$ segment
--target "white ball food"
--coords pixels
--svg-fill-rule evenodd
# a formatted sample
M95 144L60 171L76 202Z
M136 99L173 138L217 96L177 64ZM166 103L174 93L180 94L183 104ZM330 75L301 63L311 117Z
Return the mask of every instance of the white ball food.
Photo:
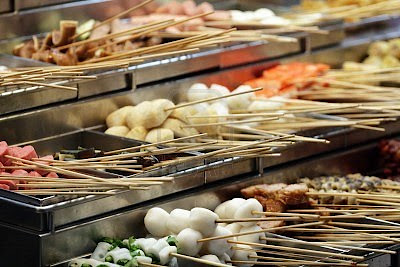
M261 8L254 11L254 15L257 20L260 20L265 19L272 16L275 16L274 12L272 10L265 8Z
M168 118L161 126L162 128L169 129L174 132L174 137L178 137L176 138L182 137L186 137L191 135L198 134L197 130L193 128L189 128L185 127L187 124L180 120L172 118Z
M106 254L106 258L109 256L111 256L113 260L113 262L119 264L119 261L126 260L131 260L132 258L132 257L129 250L125 248L118 248L118 247L110 251Z
M248 111L264 111L268 112L268 110L278 109L284 105L282 103L263 100L256 100L251 103L248 108Z
M236 211L234 215L234 219L251 218L258 218L262 216L258 214L253 214L254 211L259 212L263 212L263 207L257 199L251 198L246 200L244 204ZM241 225L245 227L251 226L256 224L256 222L237 222Z
M231 261L231 256L230 256L226 253L224 253L219 259L221 263L227 264L228 265L233 265L229 262ZM232 252L233 253L234 253L233 249Z
M234 234L239 233L242 227L242 225L238 223L230 223L232 224L228 224L228 225L224 227L228 230Z
M230 13L230 15L233 21L246 21L247 19L247 17L245 13L239 10L231 10Z
M212 211L204 208L194 208L190 211L190 215L189 219L191 227L191 228L200 232L205 236L209 236L213 234L217 227L217 225L216 220L219 219L218 215Z
M210 96L208 88L205 84L201 83L195 83L188 89L187 94L187 98L189 102L195 101L202 100L209 98Z
M140 238L135 241L134 244L138 246L147 254L148 254L151 247L157 243L157 240L153 238Z
M168 219L167 224L168 229L173 233L177 234L183 230L183 229L191 227L190 226L190 219L189 221L190 215L190 211L182 209L176 209L172 210Z
M104 261L107 253L112 246L112 245L106 242L99 242L96 248L92 254L91 257L91 259L94 259L100 261Z
M134 111L134 106L125 106L115 111L108 115L106 119L106 123L108 127L119 126L126 126L126 117L133 109Z
M136 126L127 133L125 137L128 138L134 139L142 141L144 141L148 132L146 128L142 126Z
M172 257L171 256L170 254L173 253L177 253L177 248L174 246L169 246L164 248L158 253L161 265L165 265L169 262L170 262Z
M227 219L225 211L225 208L228 202L229 201L226 201L222 203L215 208L214 212L218 215L220 219Z
M190 228L186 228L179 233L176 238L178 243L178 247L180 251L180 253L190 256L196 256L200 251L202 247L202 243L197 242L198 240L203 238L202 234L198 231L194 230Z
M259 232L261 233L258 233L243 235L237 237L237 240L243 242L261 243L265 243L265 240L260 239L266 236L264 232ZM251 225L253 226L245 227L241 228L240 233L259 231L263 229L257 225Z
M137 263L151 264L152 262L152 258L145 256L138 256L134 258L139 262Z
M129 128L125 126L115 126L108 128L105 132L106 134L118 136L123 137L125 137L128 132L129 132Z
M226 238L224 239L218 239L209 241L205 243L207 253L219 256L221 256L232 248L232 244L227 242L230 238ZM226 228L218 225L215 231L212 236L214 237L217 236L231 235L233 233L227 229Z
M164 239L159 239L153 246L148 249L147 254L152 254L158 257L159 257L160 250L161 252L165 247L169 247L169 246L168 242Z
M173 131L169 129L160 128L156 128L151 130L150 130L146 136L145 141L150 143L154 143L158 142L171 140L174 139L174 135Z
M229 201L228 202L225 207L225 215L227 218L228 219L233 219L236 212L241 206L242 205L246 202L246 200L242 198L235 198Z
M160 208L156 207L155 208L151 208L147 213L144 219L144 223L146 228L151 235L158 237L163 237L169 234L169 231L167 227L167 223L169 216L168 212Z
M218 96L226 96L230 94L230 90L226 87L218 84L212 84L211 83L210 90L216 90L214 91L218 92Z
M191 116L196 115L194 114L198 113L198 109L195 106L202 104L201 102L200 104L192 105L174 109L170 116L172 118L178 119L186 123L188 123L188 117ZM186 103L184 102L180 103L182 104Z
M201 259L217 263L221 263L219 259L216 255L211 255L212 254L208 255L205 255L200 257L200 259Z
M133 128L137 126L142 126L148 129L160 126L169 116L172 112L172 110L164 110L168 108L174 107L174 103L167 99L157 99L152 101L146 101L142 102L136 106L134 110L129 113L126 117L126 121L129 128Z
M255 97L254 91L250 93L242 94L243 95L238 95L227 98L227 102L230 109L233 110L244 110L248 108L252 101L252 98ZM248 91L252 89L251 86L247 85L242 85L232 91L232 94L237 93L244 92Z
M273 25L286 26L291 24L291 21L281 17L277 16L271 16L262 20L261 19L261 24L269 25Z
M232 260L237 261L257 261L257 259L252 257L257 256L257 253L253 251L247 250L235 250L235 251L232 257ZM237 264L234 266L245 267L250 267L255 265L253 264ZM246 249L253 249L253 248L247 245L237 245L238 247Z

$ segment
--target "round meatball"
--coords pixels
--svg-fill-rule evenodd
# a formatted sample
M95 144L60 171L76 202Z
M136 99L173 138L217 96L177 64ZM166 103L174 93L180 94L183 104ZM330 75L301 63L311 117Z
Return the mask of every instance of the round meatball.
M206 237L211 236L215 231L217 227L217 225L216 220L219 219L218 215L210 210L203 208L193 208L190 212L190 222L191 228L200 232Z
M147 213L144 219L144 223L146 228L151 235L158 237L162 237L168 235L170 232L168 228L167 227L167 222L169 218L169 213L164 210L160 208L154 207L156 208L151 208Z
M183 254L190 256L196 256L199 252L201 250L202 246L203 243L197 241L203 238L202 234L199 232L190 228L186 228L179 233L176 238L178 242L178 250Z
M168 228L171 232L176 234L182 231L182 230L190 227L190 211L182 209L175 209L171 212L167 222L167 226Z

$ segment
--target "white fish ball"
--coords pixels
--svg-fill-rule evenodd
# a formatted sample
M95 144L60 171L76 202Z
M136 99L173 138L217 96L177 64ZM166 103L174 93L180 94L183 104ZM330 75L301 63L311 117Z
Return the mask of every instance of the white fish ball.
M152 263L152 259L151 257L143 256L138 256L134 258L138 261L138 263L150 264Z
M113 112L107 116L106 121L106 125L109 127L117 126L121 126L125 125L126 127L126 119L125 121L127 114L129 114L133 109L134 111L134 106L125 106Z
M159 239L153 246L148 249L147 254L152 254L156 256L159 256L160 251L166 247L169 247L169 245L165 239Z
M226 201L222 203L215 208L214 212L218 215L220 219L227 219L225 212L225 208L228 202L229 201Z
M233 110L243 110L248 108L252 101L252 97L256 96L255 95L254 92L250 92L252 93L241 94L243 95L238 95L227 98L227 102L230 109ZM232 91L232 94L237 93L244 92L248 91L252 89L252 87L248 85L242 85Z
M210 90L214 90L218 92L219 94L219 96L225 96L230 94L230 90L226 87L218 84L213 84L210 86Z
M171 114L170 117L173 118L178 119L186 123L188 122L188 116L192 116L199 112L195 106L200 105L198 104L196 105L192 105L180 108L174 109ZM186 103L184 102L180 103L182 104Z
M187 94L187 98L189 102L201 100L209 98L209 95L208 88L205 84L201 83L195 83L188 89Z
M190 227L190 219L189 221L190 215L190 211L182 209L175 209L171 211L171 212L167 222L167 226L168 228L171 232L176 234L180 232L184 229Z
M112 246L112 245L106 242L99 242L91 256L91 259L94 259L100 261L104 261L107 253Z
M257 233L251 234L238 236L237 239L239 241L245 242L260 243L265 243L265 240L261 240L262 237L265 237L265 233L263 232L259 232L261 233ZM257 225L251 225L253 226L245 227L241 228L240 233L250 232L262 230L262 228Z
M152 101L146 101L142 102L136 106L134 110L133 110L126 116L126 120L128 127L132 129L137 126L142 126L148 129L160 126L168 117L172 113L172 109L167 111L165 109L169 108L174 107L174 103L167 99L157 99Z
M163 128L172 130L174 134L174 137L186 137L192 135L194 132L194 134L198 134L198 132L193 128L186 128L186 123L180 120L172 118L169 118L165 120L165 122L160 126Z
M148 131L142 126L139 126L135 127L128 132L125 137L128 138L136 139L137 140L144 141L146 136L148 133Z
M257 261L257 258L252 258L258 254L255 251L245 250L235 250L233 256L232 255L232 260L239 261ZM251 267L255 265L253 264L236 264L236 266L243 267ZM247 245L237 245L237 247L238 247L246 249L253 249L253 248Z
M118 136L123 137L129 132L129 128L128 128L125 126L115 126L108 128L105 132L106 134Z
M174 135L173 131L169 129L160 128L156 128L151 130L150 130L146 136L145 141L150 143L154 143L158 142L171 140L174 139Z
M245 203L242 205L237 210L234 215L234 219L249 218L258 218L262 216L254 213L253 215L253 211L259 212L263 212L263 207L261 203L257 200L253 198L249 199L247 199ZM256 223L256 222L237 222L241 225L246 227L257 224Z
M169 254L173 253L177 253L177 248L174 246L169 246L164 248L158 253L161 265L166 265L171 260L172 256Z
M228 220L229 219L233 219L234 217L235 212L244 204L246 200L242 198L235 198L229 201L228 202L225 207L225 214Z
M190 228L186 228L179 233L176 238L178 242L178 247L181 252L180 253L190 256L195 256L198 254L202 247L202 243L196 241L203 238L202 234L198 231L194 230Z
M167 223L169 216L168 212L160 208L156 207L155 208L151 208L147 213L144 219L144 223L146 228L150 234L157 237L161 237L165 236L169 234L169 231L167 227Z
M204 208L193 208L190 212L190 217L189 217L191 228L200 232L205 236L209 236L213 234L217 227L217 225L216 220L219 219L218 215L212 211Z
M261 8L259 9L258 9L254 11L254 15L257 20L261 20L272 16L275 16L274 12L272 10L265 8Z
M208 254L210 255L205 255L200 257L200 259L201 259L217 263L221 263L219 259L216 255Z
M230 238L226 238L224 239L219 239L213 240L206 242L205 247L206 245L206 250L209 254L213 254L219 256L221 256L232 248L232 244L227 242ZM217 226L212 236L219 236L230 235L233 233L230 231L226 228L221 226Z
M148 254L150 249L153 245L157 243L157 240L154 238L141 238L136 240L135 240L134 244L140 247L144 252Z
M234 233L239 233L242 227L242 225L238 223L230 223L232 224L228 224L228 225L224 227L233 233L236 234Z

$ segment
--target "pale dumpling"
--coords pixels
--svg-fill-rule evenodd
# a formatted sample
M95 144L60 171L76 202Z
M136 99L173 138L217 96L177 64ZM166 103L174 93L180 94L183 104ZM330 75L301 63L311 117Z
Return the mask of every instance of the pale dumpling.
M115 111L108 115L106 119L106 123L107 127L120 126L126 126L126 117L133 109L134 111L134 106L125 106Z
M154 143L158 142L171 140L174 139L174 135L173 131L169 129L160 128L156 128L151 130L150 130L146 136L145 141L150 143Z
M135 127L128 132L125 137L128 138L136 139L137 140L144 141L148 132L143 126L139 126Z
M107 134L118 136L125 137L128 132L129 132L129 128L125 126L114 126L109 128L104 132Z

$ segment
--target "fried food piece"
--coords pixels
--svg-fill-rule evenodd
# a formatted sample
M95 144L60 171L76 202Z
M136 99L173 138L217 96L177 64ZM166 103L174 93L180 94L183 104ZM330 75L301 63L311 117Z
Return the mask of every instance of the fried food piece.
M306 184L291 184L282 189L278 191L278 194L277 199L288 205L297 205L301 204L306 203L308 202L308 198L306 194L308 192L308 188Z
M266 198L262 196L255 196L255 200L256 199L262 204L265 211L270 212L285 212L286 208L286 205L280 201L279 200L271 199Z

